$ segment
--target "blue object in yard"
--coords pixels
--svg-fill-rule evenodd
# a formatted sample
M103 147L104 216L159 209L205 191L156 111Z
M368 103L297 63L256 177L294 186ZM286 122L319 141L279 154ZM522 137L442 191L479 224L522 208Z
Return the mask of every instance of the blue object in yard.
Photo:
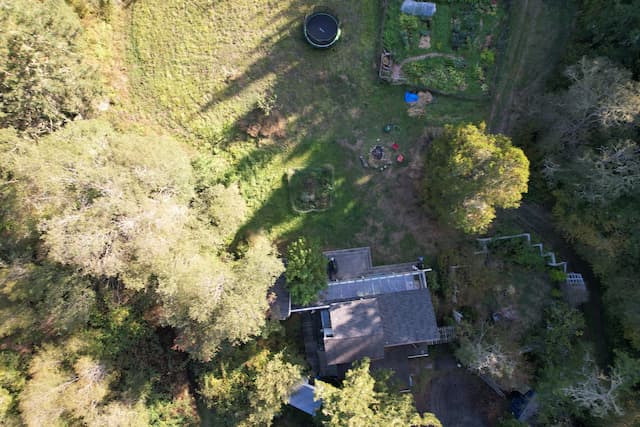
M312 416L314 416L316 412L320 407L323 401L319 400L315 400L315 387L311 385L310 386L306 380L291 390L288 402L290 405Z
M406 103L412 103L417 102L419 98L417 94L407 91L405 94L404 99Z
M520 418L520 417L526 408L528 404L535 394L534 390L530 390L525 394L517 393L511 400L510 408L512 413L516 419Z

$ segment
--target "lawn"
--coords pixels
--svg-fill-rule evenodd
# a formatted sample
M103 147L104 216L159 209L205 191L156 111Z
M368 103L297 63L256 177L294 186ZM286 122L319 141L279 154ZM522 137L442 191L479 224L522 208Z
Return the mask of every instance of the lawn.
M418 254L435 255L437 242L449 238L451 232L423 213L420 203L421 174L426 143L425 128L463 121L480 121L485 115L487 105L437 96L424 117L412 118L407 115L403 88L384 85L376 79L382 5L367 1L326 1L341 19L342 37L330 50L315 50L306 44L302 35L302 19L315 5L310 1L214 2L202 0L162 2L139 0L133 3L130 13L129 79L135 107L194 145L199 151L216 154L205 166L224 183L238 182L252 214L240 233L262 229L281 244L300 234L317 237L327 249L371 244L376 261L398 261L414 259ZM289 170L321 167L327 163L335 168L331 209L299 215L292 210L286 176ZM363 168L358 156L366 156L375 144L389 150L394 142L405 159L383 171ZM281 117L279 133L265 137L258 134L254 122L267 115ZM388 122L396 125L389 134L381 130Z
M495 81L494 99L488 121L490 129L494 132L511 134L521 118L526 117L531 100L545 89L545 81L555 70L568 41L575 12L573 1L561 0L550 2L542 0L530 0L521 4L513 3L507 17L506 24L508 39L505 50L499 59Z

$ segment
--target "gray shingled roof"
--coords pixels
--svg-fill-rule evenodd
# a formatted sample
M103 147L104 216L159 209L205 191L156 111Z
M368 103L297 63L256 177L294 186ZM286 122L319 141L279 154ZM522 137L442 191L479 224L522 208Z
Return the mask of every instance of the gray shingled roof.
M380 295L376 297L382 318L382 323L384 331L384 346L390 346L417 343L439 338L438 329L429 290L425 289Z
M384 334L379 335L358 337L354 338L334 339L328 338L324 340L325 347L326 361L327 365L334 365L353 362L353 361L367 357L373 360L383 358L384 356Z
M327 364L336 364L347 363L366 356L372 359L377 359L384 356L384 332L378 304L376 299L365 299L334 304L330 308L330 314L333 337L324 339Z
M423 342L437 339L439 334L434 311L428 289L416 290L379 295L375 298L333 304L329 309L334 337L324 339L327 364L331 365L351 362L366 356L374 360L384 358L384 347L403 345Z

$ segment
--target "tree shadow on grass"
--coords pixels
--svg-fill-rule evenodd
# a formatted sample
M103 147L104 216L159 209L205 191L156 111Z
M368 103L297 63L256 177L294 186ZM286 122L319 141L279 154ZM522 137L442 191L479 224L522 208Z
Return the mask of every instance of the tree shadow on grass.
M356 242L356 234L366 226L366 216L372 214L364 202L367 194L361 193L361 189L355 182L360 171L349 167L349 162L337 143L324 141L319 145L312 139L306 139L287 152L285 157L287 164L291 158L305 158L302 169L319 167L329 164L335 168L335 172L331 207L325 211L319 212L299 213L293 210L287 177L287 170L283 170L276 187L271 191L266 199L251 216L237 233L234 240L233 248L248 235L259 230L263 230L275 236L279 245L302 234L316 238L325 247L339 247ZM239 160L238 165L247 164L247 157ZM326 147L330 144L337 147Z
M376 59L377 25L380 21L379 11L343 3L337 7L339 15L348 17L344 37L330 50L317 50L307 45L302 34L301 22L305 15L296 9L288 23L278 34L279 39L270 47L268 54L249 66L247 70L227 87L213 94L199 109L204 116L231 98L243 96L248 86L272 72L275 76L264 95L275 99L274 109L287 118L286 137L275 141L266 140L264 145L243 135L243 126L254 119L255 108L229 124L232 135L217 146L228 153L242 153L229 164L223 179L226 184L239 181L243 194L253 209L250 217L234 237L232 250L252 232L265 230L281 245L301 234L318 239L325 248L338 248L365 244L384 246L388 255L400 242L404 252L411 252L410 243L421 243L425 237L415 233L412 239L405 235L410 232L397 221L395 214L417 208L405 205L381 207L381 203L398 203L398 197L388 195L398 193L398 185L407 187L408 173L400 180L400 171L385 173L363 169L358 156L375 144L396 141L406 150L413 149L424 126L424 121L407 117L401 88L382 85L377 80ZM332 207L326 211L300 214L292 210L286 176L287 168L317 167L330 163L335 169L335 190ZM390 135L383 134L382 127L389 122L399 124L399 130ZM361 9L372 15L355 24L353 15ZM422 163L416 151L412 161ZM243 144L235 152L232 144ZM432 225L418 229L431 231Z

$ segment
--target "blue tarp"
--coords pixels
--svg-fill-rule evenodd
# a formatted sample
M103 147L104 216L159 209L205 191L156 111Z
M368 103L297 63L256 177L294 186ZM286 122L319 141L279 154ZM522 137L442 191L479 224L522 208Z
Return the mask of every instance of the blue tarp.
M404 99L406 103L412 103L417 102L419 98L417 94L407 91L406 93L405 91Z

